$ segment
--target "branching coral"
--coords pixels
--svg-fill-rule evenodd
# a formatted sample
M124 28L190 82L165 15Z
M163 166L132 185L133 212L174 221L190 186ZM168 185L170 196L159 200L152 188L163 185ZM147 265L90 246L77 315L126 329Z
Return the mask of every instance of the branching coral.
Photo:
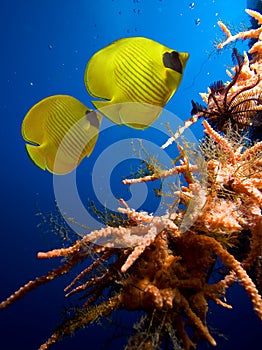
M181 154L180 163L167 171L163 170L141 178L128 179L123 182L128 185L169 177L174 174L184 175L184 184L179 191L179 205L177 210L171 210L163 216L156 216L130 209L122 199L119 212L127 217L125 226L108 226L92 232L75 242L72 246L38 253L38 258L49 258L64 257L63 264L46 275L29 282L0 304L0 309L4 309L30 291L68 272L80 262L92 260L65 289L66 296L79 295L84 302L76 312L59 326L53 334L39 349L44 350L64 337L73 334L76 330L107 316L117 309L134 310L143 310L144 314L134 327L134 331L127 342L126 349L159 349L163 341L168 337L173 348L189 350L196 347L198 342L205 340L215 347L216 341L209 331L206 319L208 308L208 301L212 300L224 307L230 308L225 299L226 290L235 282L239 282L245 289L259 318L262 320L262 301L258 290L262 284L261 266L262 244L262 141L249 146L236 138L229 138L213 128L203 110L199 110L205 117L203 124L207 135L202 145L207 182L204 188L196 176L203 170L200 164L191 164L186 155L186 151L180 148ZM260 109L260 52L259 48L261 28L233 36L224 25L220 24L228 38L220 47L238 38L257 37L259 41L250 49L252 53L257 52L250 63L246 55L243 63L237 65L237 74L233 78L234 83L226 90L226 103L244 95L247 90L243 90L246 79L252 79L248 91L250 103L254 92L255 107L252 111L257 119L256 111ZM217 259L221 260L227 270L218 282L211 284L209 279ZM219 91L213 92L209 90L209 95L203 96L207 103L210 112L219 106ZM187 209L193 201L194 206L189 225L182 231L182 224L187 218ZM246 244L241 247L240 238L245 235ZM262 23L261 17L249 11L251 15ZM254 280L248 275L251 268ZM225 94L221 100L225 101Z
M244 65L244 60L234 48L232 58L238 63L235 67L235 73L232 78L232 81L226 85L221 81L219 81L211 85L209 89L208 96L202 94L203 99L207 102L208 106L207 108L192 101L193 108L191 113L207 119L216 130L225 132L229 126L238 131L247 130L251 126L256 127L262 125L261 116L260 118L262 107L262 100L259 88L254 94L254 88L259 85L260 81L259 75L254 83L252 80L249 84L246 82L244 86L240 86L236 89L236 85L241 77L241 73Z
M232 35L230 31L222 21L217 22L227 37L226 40L218 44L216 48L220 49L233 42L240 39L255 39L255 42L250 49L247 55L245 51L242 58L235 48L232 55L233 62L236 63L231 72L227 71L231 81L225 84L221 81L213 83L208 89L208 93L199 93L207 107L198 104L192 101L193 107L191 113L192 117L184 122L184 126L180 127L177 131L161 148L166 148L180 136L183 132L200 118L206 118L216 130L225 132L229 126L239 131L248 130L256 135L257 129L261 133L262 123L262 98L261 94L262 82L261 78L262 74L262 15L256 11L250 10L245 11L258 22L259 28L237 33L236 35Z
M261 253L262 238L261 233L262 220L261 216L262 196L260 189L262 184L261 165L261 155L262 143L258 143L242 152L239 147L233 147L229 140L215 132L208 123L204 121L205 131L216 146L220 155L217 159L207 159L208 186L205 195L205 206L198 214L194 223L187 232L181 233L179 227L183 216L183 212L171 213L158 217L132 210L122 201L123 207L118 210L125 214L133 225L129 227L107 227L93 232L79 240L73 246L38 254L39 258L67 257L66 263L46 275L28 283L0 305L3 309L31 290L67 272L78 263L91 255L94 259L92 264L82 271L65 290L67 296L78 294L85 298L85 303L71 318L64 322L40 349L45 349L65 336L84 326L110 314L114 309L123 308L127 310L144 310L153 325L156 317L162 322L161 330L154 324L151 336L145 342L143 349L151 349L157 337L159 347L164 337L175 333L183 349L195 347L195 341L206 339L212 346L217 343L209 332L206 322L206 316L210 299L226 307L231 307L222 300L228 287L235 281L239 281L246 290L258 315L262 320L262 300L255 286L245 270L256 262ZM250 249L242 263L228 251L229 241L236 242L240 233L245 230L250 230ZM186 174L191 171L190 183L181 189L181 201L185 195L192 198L199 185L194 175L198 170L196 165L188 166L179 165L166 173L161 171L161 176L165 177L177 171ZM208 277L218 256L228 269L228 274L220 281L214 284L208 284ZM140 335L144 330L140 330L138 334L134 334L128 344L126 349L135 349ZM105 302L104 290L111 286L111 292ZM186 324L193 328L193 337L187 333ZM125 181L134 184L137 179ZM103 239L103 245L95 244ZM121 244L125 248L118 248Z

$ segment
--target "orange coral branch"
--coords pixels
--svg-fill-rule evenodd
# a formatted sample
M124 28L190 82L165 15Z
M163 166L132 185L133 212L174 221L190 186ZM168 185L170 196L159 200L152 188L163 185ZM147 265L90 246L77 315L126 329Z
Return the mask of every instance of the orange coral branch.
M229 267L233 271L235 272L240 282L246 290L253 304L254 309L262 321L262 300L256 287L252 280L250 278L245 270L237 260L221 246L221 244L212 238L207 236L199 235L188 234L187 240L193 242L203 244L207 247L211 247L214 251L216 255L220 257L225 266Z
M64 256L68 256L80 250L81 246L81 245L80 241L78 241L72 246L67 248L63 248L55 249L51 251L47 252L38 252L37 257L40 259L48 258L52 258Z
M262 16L259 12L252 10L246 9L246 12L252 17L257 20L260 26L259 28L245 31L237 33L238 34L232 35L229 30L223 22L219 21L218 24L223 31L227 36L227 39L223 42L218 44L217 46L220 50L221 49L230 43L239 39L245 40L246 39L252 39L250 38L258 39L262 39L260 38L262 30ZM252 53L257 51L261 52L261 42L257 42L259 43L255 43L249 51L249 53Z
M182 173L190 172L192 172L190 173L199 171L197 165L189 165L185 164L187 165L175 166L175 167L165 171L164 170L158 173L154 173L154 174L139 178L127 179L125 179L121 182L124 184L134 184L138 183L154 181L154 180L161 179L165 178Z
M234 151L229 141L221 136L220 134L213 129L211 127L207 121L205 120L204 119L203 124L205 128L204 132L212 137L219 146L224 152L226 155L230 157L230 160L233 166L236 162L235 158Z
M25 296L27 293L39 287L40 286L45 284L60 276L69 272L73 266L77 264L81 259L82 261L82 256L75 255L67 262L63 265L58 267L59 268L54 269L44 276L38 277L34 280L27 283L13 294L4 301L0 303L0 310L5 308L11 304Z

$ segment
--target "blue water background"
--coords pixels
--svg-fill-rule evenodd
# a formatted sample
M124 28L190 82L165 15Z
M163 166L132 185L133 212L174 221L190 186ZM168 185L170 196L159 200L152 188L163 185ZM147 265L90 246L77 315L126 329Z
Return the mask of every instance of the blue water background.
M0 139L1 143L1 192L0 299L5 298L26 282L49 271L54 265L54 261L36 260L37 251L44 251L57 247L60 242L58 238L38 228L40 218L34 214L40 209L44 213L54 210L53 176L37 168L28 158L20 131L21 123L26 112L37 102L47 96L59 93L73 95L91 108L91 99L86 92L83 82L83 73L87 61L95 52L116 39L133 36L143 36L151 38L179 51L188 51L190 56L180 88L166 107L184 121L190 116L191 98L200 102L199 92L205 92L209 84L220 79L227 80L226 70L231 64L231 51L226 49L219 55L214 48L214 41L223 36L217 24L218 19L240 26L241 22L250 27L250 20L243 10L248 6L244 0L208 0L204 1L148 0L75 0L57 0L35 1L3 0L0 5L1 51L0 59L1 79L0 109L1 113ZM63 277L33 292L0 314L0 350L14 350L18 349L33 350L46 340L54 328L61 320L61 313L70 303L64 299L63 289L74 275ZM261 338L261 324L254 312L245 292L241 287L235 286L228 292L228 302L233 305L233 310L227 310L212 304L209 321L218 344L217 349L258 349L257 345ZM107 325L103 327L93 326L54 346L53 349L99 350L106 339L110 338L115 330ZM132 133L128 128L113 128L107 139L99 138L96 148L96 155L111 140L121 139L121 134ZM107 345L105 349L122 349L125 342L121 339ZM114 192L117 198L124 191L119 178L119 187L113 182ZM199 125L192 128L197 138L202 136L202 129ZM95 160L91 157L83 162L83 169L87 169ZM236 46L242 51L247 45L240 43ZM118 321L121 325L121 317L128 317L119 315ZM206 344L199 349L209 349ZM86 181L83 175L80 180ZM221 334L229 339L224 339Z

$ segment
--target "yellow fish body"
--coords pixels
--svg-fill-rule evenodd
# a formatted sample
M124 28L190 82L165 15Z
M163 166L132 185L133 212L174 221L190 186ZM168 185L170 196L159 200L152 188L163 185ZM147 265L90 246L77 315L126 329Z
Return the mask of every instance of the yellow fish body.
M29 110L24 119L22 125L22 135L25 141L30 142L25 146L30 157L37 166L44 170L46 169L55 174L65 174L71 172L81 161L86 156L90 155L96 143L102 118L96 113L92 111L78 100L71 96L65 95L56 95L46 98L40 101Z
M176 91L182 79L183 73L189 54L185 52L178 52L150 39L139 37L124 38L114 42L93 55L87 64L85 72L84 81L89 94L102 100L92 101L93 105L103 114L117 124L125 124L134 128L143 129L152 124L159 116L162 109Z

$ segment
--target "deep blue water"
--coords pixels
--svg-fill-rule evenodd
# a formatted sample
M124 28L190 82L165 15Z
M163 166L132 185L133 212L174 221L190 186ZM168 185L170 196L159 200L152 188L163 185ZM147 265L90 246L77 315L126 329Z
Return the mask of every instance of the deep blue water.
M35 215L40 209L44 214L54 210L53 175L34 166L26 154L24 142L20 133L21 123L26 112L37 102L47 96L59 93L73 95L91 108L90 98L83 85L83 73L88 59L97 51L114 40L124 37L137 36L149 37L179 51L188 51L190 55L181 86L165 108L183 120L190 116L191 98L200 102L199 92L205 92L209 84L219 79L227 80L225 69L231 65L231 51L226 49L218 55L214 47L214 41L223 35L217 25L218 20L228 21L239 27L241 22L250 27L250 20L243 10L247 7L247 0L203 0L199 1L151 0L57 0L35 1L3 0L0 5L1 51L1 90L0 99L1 121L0 133L1 149L1 208L0 299L4 298L29 280L46 273L53 267L54 261L37 261L35 253L59 246L58 238L37 227L41 219ZM71 278L63 277L33 292L0 314L0 350L33 350L46 340L61 319L61 313L68 303L63 296L63 288ZM159 146L163 121L160 117L151 130L137 132L125 127L117 127L104 120L101 134L93 154L80 165L77 175L82 200L86 203L96 195L91 186L95 183L98 192L102 195L111 187L114 198L123 197L129 201L131 194L120 183L122 177L130 172L129 163L117 153L114 144L137 137ZM258 342L262 342L261 324L253 311L246 294L240 286L234 286L228 294L228 300L233 306L233 310L226 310L214 305L209 313L210 325L216 329L217 349L258 349ZM112 328L93 326L56 345L54 349L100 350L104 341L112 336ZM110 174L110 179L103 177L101 166L95 169L96 178L92 179L94 167L105 150L109 151L102 160L107 159L105 174ZM154 211L158 204L146 198L144 205L139 198L137 204L139 209ZM121 349L121 340L108 345L105 349ZM201 126L194 126L193 131L197 139L202 136ZM237 46L240 51L247 47L239 42ZM224 334L228 341L218 335ZM71 198L65 187L64 192ZM110 172L110 164L115 166ZM257 1L248 1L254 5ZM102 202L107 200L102 196Z

